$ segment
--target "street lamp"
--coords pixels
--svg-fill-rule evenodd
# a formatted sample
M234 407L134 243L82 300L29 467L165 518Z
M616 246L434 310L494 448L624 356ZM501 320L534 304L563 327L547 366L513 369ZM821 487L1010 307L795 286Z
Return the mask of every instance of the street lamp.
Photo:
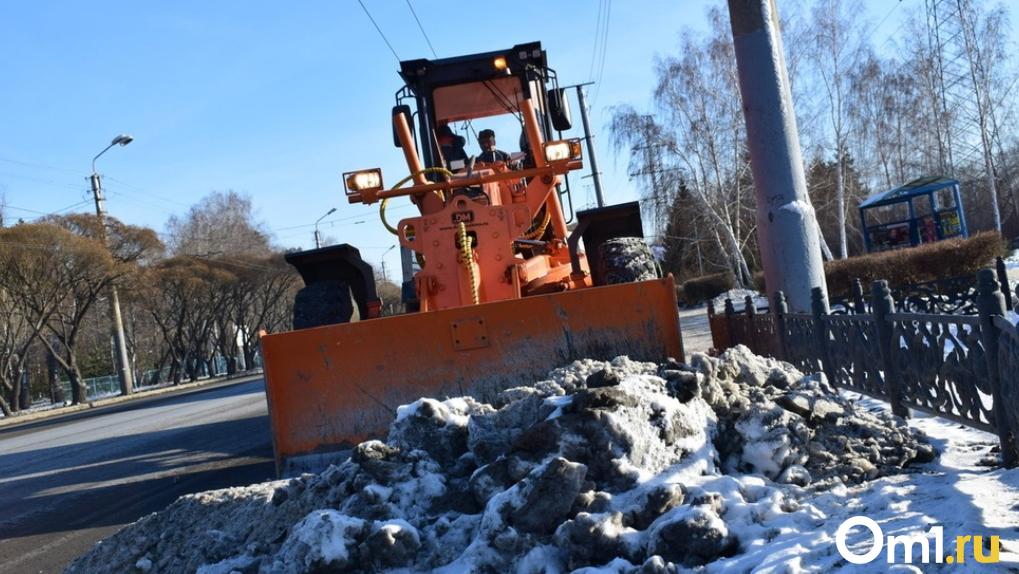
M381 257L381 263L384 283L388 283L388 280L386 272L385 256L397 246L394 244L389 248L385 251L383 253Z
M334 207L316 221L314 225L314 237L316 250L321 247L321 243L320 234L318 228L319 223L324 219L336 211L336 208Z
M115 284L110 284L110 311L114 341L116 347L115 360L122 394L128 395L133 393L133 374L128 356L118 293ZM89 179L94 198L101 242L108 248L106 227L104 198L100 176L96 170L96 160L115 145L125 146L133 141L133 137L126 134L120 134L113 139L110 144L95 156L92 161L92 172Z

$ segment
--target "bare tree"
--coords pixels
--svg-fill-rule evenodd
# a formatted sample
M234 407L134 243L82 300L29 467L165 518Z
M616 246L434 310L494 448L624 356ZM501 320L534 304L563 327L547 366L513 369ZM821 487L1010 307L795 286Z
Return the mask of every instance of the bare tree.
M17 408L17 400L21 394L22 373L27 360L29 347L54 316L60 306L65 303L77 277L96 263L96 256L102 256L84 239L52 223L22 224L9 228L0 229L0 273L2 309L6 325L3 354L3 367L0 371L0 379L15 404L11 405L0 402L0 406L7 414L11 407Z
M14 297L4 289L0 289L0 384L3 392L0 392L0 409L7 417L22 406L25 402L22 398L27 391L22 386L23 375L28 355L28 351L37 332ZM6 272L0 267L0 276ZM4 279L0 278L0 284Z
M171 254L213 258L238 255L265 256L271 252L268 229L261 223L256 221L251 198L233 191L211 193L193 206L184 217L172 216L167 223L167 235Z
M263 330L270 333L291 328L293 298L300 285L299 277L290 265L285 262L281 254L276 253L268 257L238 262L243 266L238 271L238 293L235 298L234 309L235 323L238 327L245 364L248 369L253 368L255 355L258 349L259 333Z
M981 153L984 165L987 188L990 197L995 229L1001 232L1002 224L995 173L993 141L997 136L998 125L994 98L995 78L1001 62L1005 60L1006 28L1004 9L1001 5L989 13L982 12L979 6L970 0L956 0L958 15L958 25L969 72L972 87L973 103L979 135Z
M849 131L848 112L851 89L851 72L859 63L865 52L865 39L861 20L856 16L863 12L862 5L856 0L817 0L811 10L811 25L815 42L812 57L817 78L822 89L817 92L823 96L830 126L830 149L833 149L836 165L835 209L838 223L838 257L844 258L848 257L848 244L846 232L846 210L845 167Z
M725 16L716 8L708 12L711 28L708 37L701 38L688 31L681 36L680 55L662 58L657 63L658 81L655 92L656 117L641 114L628 105L615 108L611 125L612 141L617 151L628 149L631 170L652 175L643 179L646 201L650 199L656 214L673 205L681 187L688 191L695 216L704 218L703 232L721 238L718 247L739 285L749 285L752 280L745 253L756 251L753 239L753 195L745 146L745 134L731 34ZM658 222L669 220L658 215Z

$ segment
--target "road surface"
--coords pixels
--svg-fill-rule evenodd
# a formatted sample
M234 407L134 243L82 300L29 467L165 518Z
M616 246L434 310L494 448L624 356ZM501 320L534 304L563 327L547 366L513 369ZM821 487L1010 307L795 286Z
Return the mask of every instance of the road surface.
M694 352L707 352L712 345L710 327L707 315L706 306L701 305L690 309L681 309L679 314L685 354L687 359Z
M94 543L144 515L162 509L180 495L217 488L248 484L273 478L271 441L262 379L171 395L144 399L0 429L0 573L60 572L73 558L88 550ZM686 353L707 350L711 342L704 308L681 311L680 315Z
M259 379L174 395L154 397L0 429L0 573L57 572L99 540L144 515L161 509L181 495L205 490L253 483L273 478L272 452L263 381Z

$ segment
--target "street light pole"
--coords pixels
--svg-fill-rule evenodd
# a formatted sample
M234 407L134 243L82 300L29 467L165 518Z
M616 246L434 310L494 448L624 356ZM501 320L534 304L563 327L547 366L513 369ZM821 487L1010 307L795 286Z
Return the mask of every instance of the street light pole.
M324 219L336 211L336 208L334 207L316 221L314 225L314 232L315 248L317 249L321 247L321 241L320 234L318 228L319 223Z
M110 288L110 312L113 334L116 350L114 355L122 394L128 395L133 393L133 374L128 356L118 292L115 284L111 283ZM126 146L134 140L130 135L120 134L111 143L92 159L92 172L89 179L94 198L99 226L100 239L105 247L109 250L105 216L105 199L103 193L100 176L96 170L96 160L114 145Z
M383 282L387 284L388 280L386 269L385 256L397 246L395 244L383 252L381 260L382 271L383 277Z

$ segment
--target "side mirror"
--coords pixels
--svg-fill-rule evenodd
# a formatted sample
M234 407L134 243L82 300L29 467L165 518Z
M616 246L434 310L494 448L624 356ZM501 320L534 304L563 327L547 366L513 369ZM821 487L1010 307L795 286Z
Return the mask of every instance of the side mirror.
M568 131L572 126L570 106L565 87L548 91L548 111L553 128L558 131Z
M391 117L394 117L401 113L406 116L408 122L413 132L412 116L413 118L412 111L409 105L398 105L393 107ZM393 135L394 146L400 149L401 145L395 122L394 122L392 127Z

